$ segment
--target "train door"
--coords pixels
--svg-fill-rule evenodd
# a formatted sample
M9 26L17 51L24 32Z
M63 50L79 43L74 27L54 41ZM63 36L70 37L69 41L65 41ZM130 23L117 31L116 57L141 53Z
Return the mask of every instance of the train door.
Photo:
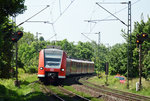
M70 72L71 68L71 62L68 58L67 60L66 69L66 75L68 75L72 72Z

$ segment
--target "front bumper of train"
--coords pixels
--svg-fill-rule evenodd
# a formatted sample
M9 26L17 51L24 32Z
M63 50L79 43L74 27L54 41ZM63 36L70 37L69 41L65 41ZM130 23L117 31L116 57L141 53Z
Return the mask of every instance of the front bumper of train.
M60 68L62 69L49 68L45 68L45 67L42 69L43 68L39 68L38 75L39 78L50 77L54 76L55 77L62 78L66 78L66 74L64 69Z

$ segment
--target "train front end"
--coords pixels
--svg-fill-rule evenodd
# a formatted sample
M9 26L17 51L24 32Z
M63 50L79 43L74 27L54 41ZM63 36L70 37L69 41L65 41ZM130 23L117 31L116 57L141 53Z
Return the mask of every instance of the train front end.
M64 51L57 49L44 49L40 51L39 56L39 60L38 73L38 77L42 82L49 81L54 81L58 79L64 79L66 76L66 53Z

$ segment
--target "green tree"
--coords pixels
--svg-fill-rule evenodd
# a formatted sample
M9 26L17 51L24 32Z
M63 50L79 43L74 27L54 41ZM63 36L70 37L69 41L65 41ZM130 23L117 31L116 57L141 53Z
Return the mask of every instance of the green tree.
M145 40L143 44L142 45L142 59L143 63L142 61L143 66L142 64L143 71L142 69L142 74L144 78L148 79L150 76L149 71L150 73L149 65L148 64L150 61L148 58L149 58L149 54L150 48L149 49L150 43L150 37L146 40ZM147 33L149 37L150 35L150 18L148 18L147 22L143 22L145 21L143 20L142 19L140 23L136 22L135 25L135 27L133 35L144 33ZM138 60L136 65L137 65L138 68Z
M135 22L134 24L134 28L132 33L131 34L131 46L129 47L130 53L131 54L129 54L132 61L132 64L131 62L130 60L130 65L129 72L130 77L133 76L133 77L138 76L139 72L138 69L139 71L138 67L139 63L138 59L139 61L139 54L136 42L136 35L138 34L147 33L150 37L150 18L148 18L147 22L144 22L143 18L140 22ZM146 39L142 45L142 53L143 69L144 67L143 71L144 77L147 78L149 74L147 74L149 73L144 71L149 71L149 68L146 63L147 62L149 61L144 59L148 59L146 58L150 56L147 56L149 51L150 42L150 38L147 39L147 41ZM129 39L128 39L127 35L128 34L123 31L123 37L126 39L127 43Z
M72 42L68 42L67 39L62 40L59 44L60 47L61 45L61 49L65 51L69 57L76 57L75 54L74 54L76 49L74 43Z
M117 44L112 47L110 51L109 57L110 69L110 74L117 74L117 73L121 74L125 74L126 73L127 59L127 51L126 53L127 48L126 50L127 45L125 43L123 44Z
M34 68L38 68L34 66L37 66L38 62L37 56L38 56L36 48L37 47L37 43L36 42L32 42L31 45L29 45L26 43L25 43L21 45L20 46L18 52L18 56L23 64L24 64L24 68L27 72L31 72L33 69Z
M11 68L11 59L12 55L13 55L11 50L13 46L12 43L9 38L10 38L10 34L12 30L11 27L12 27L9 20L6 20L5 23L4 23L0 25L1 26L0 37L1 35L0 40L0 77L4 77L5 78L10 77L9 72Z
M29 45L33 44L31 43L37 40L35 39L33 34L29 32L24 32L23 34L23 38L22 36L21 40L18 41L19 46L23 44L23 43L27 43Z
M24 5L24 1L26 0L0 0L0 14L1 18L0 21L0 25L6 21L4 20L7 20L9 16L14 16L24 12L26 8Z
M9 19L9 16L13 16L18 14L23 13L25 7L24 4L24 0L1 0L0 3L0 18L1 16L0 21L0 44L1 42L0 47L0 77L2 77L6 78L10 77L10 73L9 72L11 68L11 59L13 54L12 53L12 47L13 45L11 41L10 43L10 40L11 34L13 30L11 22Z
M44 41L44 37L41 36L39 39L40 41Z
M88 60L92 60L91 59L93 56L93 51L94 51L92 47L91 43L88 42L84 43L79 41L77 46L76 47L76 54L75 52L76 58Z
M147 55L145 55L143 63L144 64L143 73L144 78L149 79L150 79L150 52L149 50Z
M33 34L29 32L24 32L24 34L21 40L18 41L19 46L18 51L18 57L22 64L22 66L25 71L26 72L30 73L34 73L37 72L38 62L39 51L42 49L46 48L47 42L45 41L38 41L35 39Z

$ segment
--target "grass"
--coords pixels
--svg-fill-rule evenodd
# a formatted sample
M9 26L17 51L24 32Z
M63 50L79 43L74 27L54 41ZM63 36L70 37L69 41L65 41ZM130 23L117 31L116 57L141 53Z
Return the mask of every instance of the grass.
M41 89L39 89L41 85L37 83L32 83L38 79L36 74L30 74L22 73L20 69L19 73L20 73L18 77L19 77L19 81L21 82L20 87L21 88L19 88L14 85L15 78L7 79L0 79L0 101L36 101L47 101L48 99L46 95L44 94L43 93ZM150 82L142 78L142 83L143 89L140 91L136 92L136 82L140 81L139 80L138 78L135 78L129 81L130 89L127 89L126 85L128 84L124 83L126 84L120 84L119 80L115 78L114 77L109 75L108 78L108 82L109 86L108 87L121 90L126 91L143 95L148 96L150 96ZM72 86L69 86L65 85L64 88L69 90L77 94L85 97L91 99L91 101L100 101L100 99L94 98L91 97L90 94L84 94L86 93L76 91ZM97 77L96 76L89 79L90 82L93 82L100 85L105 85L106 79L106 77L104 73L103 73L101 78L100 79ZM50 85L49 87L55 92L61 96L67 98L65 99L69 99L69 97L65 95L55 86Z
M15 79L16 80L15 78L5 79L0 79L0 101L45 101L49 100L48 96L45 95L40 88L41 85L38 83L32 83L37 80L38 80L37 75L38 74L28 74L24 73L21 69L19 69L19 73L18 78L20 82L20 88L16 87L14 83ZM65 86L65 88L78 94L87 98L90 98L91 100L92 101L101 101L95 98L92 98L89 94L85 94L81 92L77 92L72 86ZM52 91L53 91L59 95L63 97L67 100L70 100L70 97L63 94L64 93L60 91L57 87L58 86L56 86L51 85L47 87L50 87Z
M90 94L87 94L83 92L76 91L76 89L74 87L70 86L68 86L64 85L64 88L78 95L82 96L91 100L92 101L104 101L101 99L99 99L91 97ZM49 85L48 87L54 92L61 97L62 97L67 101L71 101L69 96L65 95L57 86Z
M142 80L142 88L143 86L142 90L137 92L136 89L136 82L140 81L139 80L139 78L135 78L131 80L129 80L129 89L127 89L127 80L125 84L121 84L117 78L114 78L115 75L110 76L109 74L108 78L108 82L109 86L108 87L115 89L121 90L129 92L138 94L146 96L150 96L150 89L149 91L150 87L150 81L146 81L143 77ZM106 77L104 73L102 73L102 77L100 78L99 78L96 76L89 79L88 81L93 82L96 84L101 85L105 85L106 79Z
M20 88L19 88L14 85L15 78L7 79L0 79L0 101L27 101L31 100L34 101L40 101L40 98L43 101L47 101L43 99L45 99L45 95L43 94L39 88L40 84L36 83L31 83L33 82L37 80L38 80L37 75L35 74L30 74L20 73L18 77L19 77L20 84Z

